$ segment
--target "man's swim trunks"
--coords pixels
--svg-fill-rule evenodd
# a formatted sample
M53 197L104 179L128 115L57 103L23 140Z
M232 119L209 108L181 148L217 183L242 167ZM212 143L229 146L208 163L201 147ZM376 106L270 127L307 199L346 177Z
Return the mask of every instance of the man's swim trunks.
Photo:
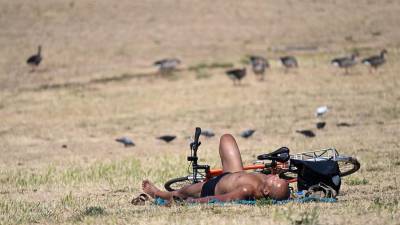
M223 177L228 174L231 174L228 172L226 172L211 179L204 183L201 192L201 197L214 196L215 194L215 188L217 184L220 180Z

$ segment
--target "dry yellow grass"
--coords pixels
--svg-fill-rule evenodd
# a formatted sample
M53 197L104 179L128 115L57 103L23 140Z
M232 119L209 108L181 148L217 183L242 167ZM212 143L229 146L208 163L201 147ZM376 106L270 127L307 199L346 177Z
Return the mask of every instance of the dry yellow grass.
M399 86L400 2L392 0L377 2L367 0L281 1L145 1L49 1L0 0L0 126L0 224L67 224L76 223L99 224L244 224L266 223L292 224L398 224L400 157L399 153L400 95ZM244 160L249 163L258 155L286 145L294 152L333 146L342 153L356 156L362 164L360 171L344 180L339 202L334 204L293 204L256 207L244 206L189 206L166 208L150 206L136 207L129 204L130 198L140 191L140 180L150 178L160 186L169 178L185 175L188 142L185 137L191 135L195 126L212 129L219 135L228 132L236 135L245 128L258 129L250 140L238 139ZM203 69L200 73L187 68L207 63L231 63L239 67L246 54L262 54L271 60L272 70L267 72L266 82L258 82L250 72L240 87L233 87L221 68ZM387 64L375 74L369 74L366 67L357 65L350 76L342 76L342 72L328 65L330 59L358 49L363 57L378 53L383 47L389 51ZM168 79L154 77L155 68L151 66L152 62L163 57L179 57L184 61L180 71ZM331 109L326 118L327 128L316 132L316 139L307 139L295 133L296 129L315 128L314 109L321 105L328 105ZM204 139L199 153L203 162L219 167L217 154L218 138ZM275 59L285 54L297 55L301 68L285 75ZM43 44L44 61L37 71L31 74L24 60L34 52L38 44ZM137 146L126 149L115 142L115 137L132 136ZM170 144L160 143L154 136L167 133L178 134L178 139ZM348 128L335 127L339 121L357 124Z

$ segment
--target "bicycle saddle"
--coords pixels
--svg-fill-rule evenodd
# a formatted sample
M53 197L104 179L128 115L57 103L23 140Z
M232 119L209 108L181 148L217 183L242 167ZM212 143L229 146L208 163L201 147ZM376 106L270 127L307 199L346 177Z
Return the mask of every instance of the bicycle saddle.
M282 147L270 153L266 154L259 155L257 158L259 160L274 160L280 162L287 162L290 158L289 152L290 150L286 147Z

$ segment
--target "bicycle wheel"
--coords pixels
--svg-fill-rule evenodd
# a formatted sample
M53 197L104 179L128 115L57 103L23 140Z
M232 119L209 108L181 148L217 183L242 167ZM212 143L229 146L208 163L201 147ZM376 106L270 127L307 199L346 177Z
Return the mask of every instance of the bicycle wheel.
M179 189L187 185L192 184L192 182L186 175L185 177L181 177L175 178L172 179L167 181L164 185L165 189L168 191L174 191Z
M343 177L352 174L360 169L360 164L357 159L352 157L346 156L339 156L335 159L338 163L340 172L340 176Z

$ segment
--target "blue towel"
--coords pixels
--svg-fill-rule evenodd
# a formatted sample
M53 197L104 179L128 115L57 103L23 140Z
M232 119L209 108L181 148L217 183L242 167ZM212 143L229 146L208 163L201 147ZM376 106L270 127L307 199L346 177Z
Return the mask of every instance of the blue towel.
M319 202L332 203L337 202L337 198L328 198L308 197L301 197L299 198L294 198L286 200L276 201L278 200L267 200L265 204L277 204L279 205L288 203L293 202L300 203L315 202ZM239 200L228 202L222 202L216 199L212 199L212 200L207 203L207 204L214 205L237 204L244 205L254 205L258 204L256 200ZM159 206L163 206L167 204L166 200L160 198L156 198L154 204ZM190 203L193 205L194 204L195 205L199 203ZM260 202L260 205L263 205L263 202Z

